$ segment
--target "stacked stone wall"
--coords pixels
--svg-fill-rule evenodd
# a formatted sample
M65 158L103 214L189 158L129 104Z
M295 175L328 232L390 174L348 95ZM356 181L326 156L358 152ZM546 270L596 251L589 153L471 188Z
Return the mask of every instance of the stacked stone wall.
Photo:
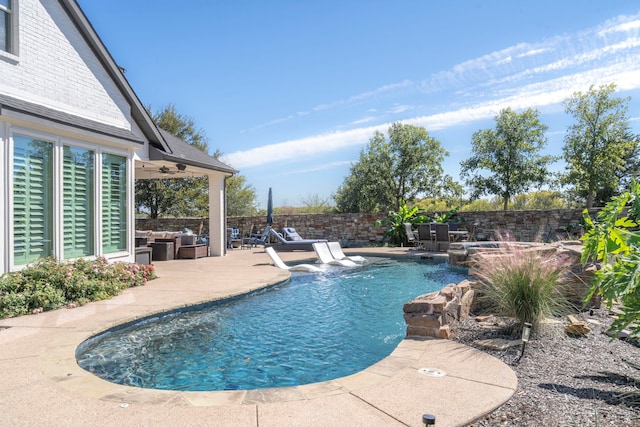
M450 324L454 322L468 318L474 301L474 282L465 280L457 284L449 284L439 291L420 296L405 304L403 308L405 322L407 324L406 337L430 337L448 339L450 335Z
M572 237L567 229L581 221L583 209L555 209L547 210L498 211L463 212L458 215L463 224L459 227L470 229L477 240L495 240L499 234L507 233L517 240L525 242L562 240ZM384 236L384 227L374 226L375 221L385 219L387 214L375 213L337 214L311 214L275 215L274 229L285 227L294 227L302 237L311 239L322 238L340 242L345 247L357 247L382 243ZM158 219L136 219L136 230L169 231L181 231L185 228L191 229L194 233L209 234L208 218L162 218ZM266 225L265 216L228 217L227 222L228 226L238 228L243 235L248 234L250 229L258 233L262 231ZM595 209L589 212L593 216L599 211Z

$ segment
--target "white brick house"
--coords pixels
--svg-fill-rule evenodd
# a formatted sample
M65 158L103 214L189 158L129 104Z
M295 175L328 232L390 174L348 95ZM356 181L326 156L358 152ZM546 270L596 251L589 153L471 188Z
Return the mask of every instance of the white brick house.
M237 171L157 128L75 0L0 0L0 165L0 190L2 194L0 205L0 273L16 270L40 257L53 255L60 259L104 256L110 260L135 260L134 235L134 179L139 178L160 178L160 169L172 171L187 168L190 176L207 176L209 181L210 213L210 250L212 255L223 255L225 248L225 179Z

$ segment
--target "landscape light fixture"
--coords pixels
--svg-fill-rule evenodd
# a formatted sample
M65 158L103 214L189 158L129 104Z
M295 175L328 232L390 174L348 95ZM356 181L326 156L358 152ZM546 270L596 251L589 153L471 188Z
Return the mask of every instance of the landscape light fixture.
M422 421L425 426L435 425L435 421L436 419L434 415L428 414L423 414L422 417Z
M162 174L165 175L169 173L169 168L165 166L163 166L159 169Z
M177 169L181 172L185 171L187 166L186 165L181 163L177 163L176 165Z
M526 321L523 325L521 340L522 340L522 347L520 357L517 359L519 360L521 359L524 353L526 343L529 341L532 325L531 323L527 322Z

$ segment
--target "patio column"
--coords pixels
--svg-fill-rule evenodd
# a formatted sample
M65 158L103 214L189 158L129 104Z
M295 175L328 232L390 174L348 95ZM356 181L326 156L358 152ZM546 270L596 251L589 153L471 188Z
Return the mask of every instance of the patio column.
M225 222L225 176L222 174L208 174L209 192L209 244L211 256L223 256L225 253L225 241L226 237Z

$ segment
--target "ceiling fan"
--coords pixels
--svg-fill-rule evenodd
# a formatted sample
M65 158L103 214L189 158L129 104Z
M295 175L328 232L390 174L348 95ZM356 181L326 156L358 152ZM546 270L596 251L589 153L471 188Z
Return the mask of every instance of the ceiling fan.
M176 173L176 171L172 171L166 166L161 166L159 170L163 175L174 174Z
M177 171L176 170L172 170L168 167L163 165L159 170L163 175L179 173L185 173L185 172L187 166L186 165L181 163L177 163L176 165Z

